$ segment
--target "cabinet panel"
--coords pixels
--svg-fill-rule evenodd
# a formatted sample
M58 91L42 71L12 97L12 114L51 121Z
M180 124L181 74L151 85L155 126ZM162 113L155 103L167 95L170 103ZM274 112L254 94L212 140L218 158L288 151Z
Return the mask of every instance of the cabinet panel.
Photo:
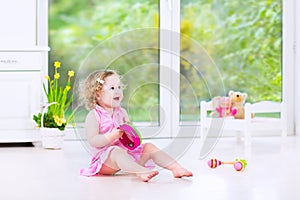
M1 34L0 40L1 48L10 47L8 48L16 47L29 46L33 46L37 44L36 39L37 31L36 27L37 21L37 9L36 0L25 0L27 1L21 0L0 0L0 36Z
M43 52L0 52L0 71L3 70L41 70L42 62L42 53L45 53Z
M41 82L41 72L0 72L0 93L2 94L0 100L0 130L6 129L10 130L23 129L33 129L34 125L35 125L32 119L32 115L40 111L41 93L42 89Z

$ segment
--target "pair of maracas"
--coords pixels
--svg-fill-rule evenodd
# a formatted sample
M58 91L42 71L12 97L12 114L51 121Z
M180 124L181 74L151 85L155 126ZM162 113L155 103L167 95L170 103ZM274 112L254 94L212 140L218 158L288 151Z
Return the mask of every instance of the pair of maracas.
M236 171L241 171L245 169L247 165L247 164L246 160L242 159L236 159L235 161L227 162L221 161L214 158L208 161L208 166L211 168L216 168L223 164L232 164L234 167Z

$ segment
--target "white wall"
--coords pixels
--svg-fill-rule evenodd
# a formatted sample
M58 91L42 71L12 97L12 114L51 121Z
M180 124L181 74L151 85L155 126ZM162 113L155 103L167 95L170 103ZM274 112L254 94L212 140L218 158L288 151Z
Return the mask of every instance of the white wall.
M296 3L295 10L299 11L297 12L296 13L296 45L295 72L295 111L296 131L296 135L300 136L300 67L299 69L300 65L300 12L299 14L300 6L300 1L296 0Z

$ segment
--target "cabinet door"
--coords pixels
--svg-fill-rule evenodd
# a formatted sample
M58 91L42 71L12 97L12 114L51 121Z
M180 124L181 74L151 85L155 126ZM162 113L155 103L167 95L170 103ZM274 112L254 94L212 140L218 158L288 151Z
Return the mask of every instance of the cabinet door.
M37 9L36 0L0 0L0 39L1 49L9 48L10 49L14 47L31 47L37 45L37 31L36 27L37 23Z
M41 83L41 73L38 71L22 71L6 72L2 71L0 74L0 91L1 95L0 102L0 130L32 129L35 124L31 117L35 114L40 111L40 103L42 87L40 83Z

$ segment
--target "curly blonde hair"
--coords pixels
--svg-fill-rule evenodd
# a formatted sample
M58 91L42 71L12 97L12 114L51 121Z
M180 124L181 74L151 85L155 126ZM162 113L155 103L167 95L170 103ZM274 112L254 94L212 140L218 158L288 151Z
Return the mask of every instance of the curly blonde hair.
M113 75L116 75L120 77L116 71L112 70L97 70L88 75L88 76L82 83L80 88L81 88L80 94L82 102L85 105L86 109L90 110L94 109L96 104L95 93L97 91L101 91L104 82L106 78Z

